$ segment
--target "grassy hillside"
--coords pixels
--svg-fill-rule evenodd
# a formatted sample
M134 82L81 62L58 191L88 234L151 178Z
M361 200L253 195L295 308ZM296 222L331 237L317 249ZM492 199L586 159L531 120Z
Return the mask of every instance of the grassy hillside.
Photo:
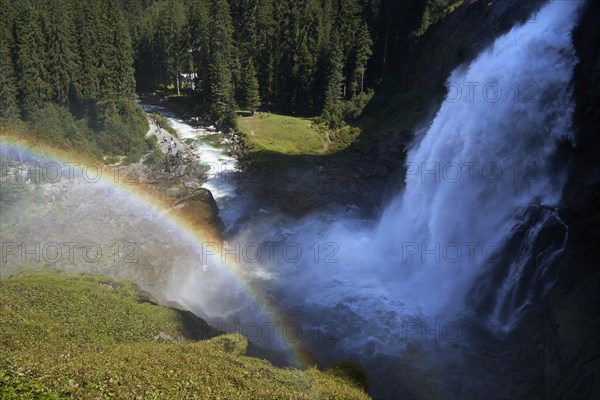
M247 340L239 335L220 335L192 314L152 304L146 295L130 283L116 282L101 277L71 276L48 273L30 273L0 280L0 399L58 399L62 398L93 399L368 399L367 395L346 377L335 372L327 373L311 368L305 371L275 368L268 361L246 357ZM208 338L199 342L191 339Z
M361 129L345 125L336 129L331 129L322 124L314 123L311 119L270 113L259 113L252 117L243 117L238 119L239 130L244 134L244 142L248 149L255 155L257 160L273 161L275 155L323 155L337 152L351 145L358 137Z
M252 117L244 117L239 119L239 124L240 130L246 135L246 144L251 151L266 151L287 154L322 154L326 149L326 137L314 127L310 119L267 113L259 113Z

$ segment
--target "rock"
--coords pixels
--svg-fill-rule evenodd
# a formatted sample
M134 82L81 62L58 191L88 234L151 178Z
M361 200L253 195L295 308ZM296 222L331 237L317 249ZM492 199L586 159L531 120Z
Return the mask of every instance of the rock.
M202 187L199 183L195 182L185 182L184 185L184 187L189 188L187 189L198 190L202 188Z
M161 330L158 334L153 337L155 341L174 342L177 340L170 335L162 331Z
M180 195L181 191L180 189L176 187L173 187L166 190L166 195L172 197L176 197Z
M183 217L201 231L205 232L210 238L219 239L222 237L225 227L219 215L219 210L215 200L212 194L208 189L202 188L193 191L189 196L175 202L175 213Z
M389 171L387 167L385 165L381 164L380 164L375 168L374 175L375 176L380 178L384 178L388 176L389 175Z
M301 216L306 214L312 210L315 206L315 199L309 194L311 193L296 191L287 191L279 193L280 198L279 205L282 210L288 214L296 216Z

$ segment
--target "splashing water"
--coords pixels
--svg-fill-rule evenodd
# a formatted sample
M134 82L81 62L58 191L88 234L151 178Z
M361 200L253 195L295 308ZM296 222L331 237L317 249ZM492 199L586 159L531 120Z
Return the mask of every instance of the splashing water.
M283 310L310 331L333 334L339 339L338 348L355 354L398 353L407 317L435 321L450 321L465 308L465 299L476 278L494 265L504 242L518 223L517 216L532 203L550 208L558 202L568 171L554 171L553 162L559 142L573 140L571 121L574 109L570 84L577 58L570 38L581 1L553 1L543 7L535 18L500 37L471 63L455 70L447 81L448 95L428 127L417 133L406 162L406 188L386 208L376 224L337 216L313 216L276 229L265 220L246 228L236 239L240 242L277 241L281 243L294 243L293 255L275 252L276 259L248 265L249 269L262 270L266 286ZM513 276L502 284L501 296L509 296L510 286L518 283L521 265L517 259L512 268ZM194 296L188 281L188 290L180 297ZM526 302L514 302L513 308L524 307Z
M309 221L299 226L296 238L306 250L316 243L324 250L331 243L339 248L338 263L327 263L314 257L314 251L308 251L304 262L291 268L293 277L283 273L278 283L294 310L316 305L334 312L342 306L349 307L367 323L353 334L364 339L377 335L382 343L390 340L387 332L400 332L403 319L408 315L451 321L464 307L465 297L475 278L493 264L520 211L530 204L557 204L568 171L552 172L551 163L559 142L573 139L571 123L573 109L570 84L577 59L570 39L580 2L560 1L550 3L541 10L534 22L518 26L500 38L469 65L455 70L447 81L448 95L429 127L420 132L408 154L406 166L406 188L385 210L375 227L366 227L358 221L339 221L319 236L314 233L314 223Z

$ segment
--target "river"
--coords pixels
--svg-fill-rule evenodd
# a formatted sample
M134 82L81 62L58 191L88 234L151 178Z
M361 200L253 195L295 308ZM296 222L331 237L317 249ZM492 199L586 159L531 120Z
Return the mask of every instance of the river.
M202 186L211 191L219 207L221 217L228 231L234 230L239 228L242 220L255 202L250 193L242 192L238 186L240 172L238 168L238 161L233 157L229 155L227 139L223 133L216 130L213 126L201 127L195 127L190 123L166 108L155 104L141 103L142 108L147 112L160 114L167 119L182 141L193 147L193 152L197 155L207 171L207 180Z

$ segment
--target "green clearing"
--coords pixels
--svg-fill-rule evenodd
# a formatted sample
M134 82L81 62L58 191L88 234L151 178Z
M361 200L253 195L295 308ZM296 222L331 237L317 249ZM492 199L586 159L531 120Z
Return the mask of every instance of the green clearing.
M249 344L241 335L220 335L190 313L155 305L146 294L131 283L114 281L101 277L76 276L44 272L32 272L2 279L0 283L0 399L195 399L369 399L355 381L339 373L340 369L322 372L312 367L304 371L288 368L277 368L265 360L245 356ZM192 336L209 338L197 341L192 340Z
M303 154L308 155L317 155L326 153L327 149L327 136L315 126L310 119L269 113L257 113L254 117L242 117L238 119L241 132L245 135L246 144L251 152L259 152L263 151L293 155Z

